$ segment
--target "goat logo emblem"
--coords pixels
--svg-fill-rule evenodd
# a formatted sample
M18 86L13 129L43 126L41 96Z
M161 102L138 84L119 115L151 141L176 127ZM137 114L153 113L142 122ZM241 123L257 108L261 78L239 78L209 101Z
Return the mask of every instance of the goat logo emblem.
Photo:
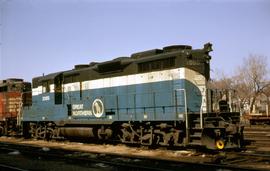
M101 117L104 112L104 107L103 102L99 99L95 99L92 104L92 112L95 116L96 117L98 118Z

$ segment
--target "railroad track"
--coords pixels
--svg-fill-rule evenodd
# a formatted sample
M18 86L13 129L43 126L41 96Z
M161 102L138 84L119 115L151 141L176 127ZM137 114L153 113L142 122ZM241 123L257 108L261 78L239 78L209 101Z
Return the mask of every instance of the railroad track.
M220 163L227 165L236 165L240 167L248 167L253 168L255 167L266 170L270 170L270 155L269 153L259 152L227 152L225 155L224 159L221 159Z
M94 153L70 150L65 150L58 148L53 148L39 147L28 145L17 144L0 142L0 150L1 154L17 153L24 156L29 159L34 160L38 159L44 162L51 162L50 166L53 167L53 161L61 162L66 164L84 167L88 169L91 168L97 170L130 170L134 171L139 170L155 170L159 171L182 170L189 170L212 171L220 170L224 169L230 171L235 171L262 170L266 170L262 167L250 167L246 164L256 159L258 165L264 165L263 161L269 160L268 156L264 156L264 159L260 160L263 156L253 156L252 158L246 155L245 160L241 159L242 154L234 153L228 153L224 154L213 155L211 161L203 163L196 163L192 162L192 157L189 162L175 161L168 159L155 159L147 157L141 157L127 156L112 154ZM30 168L20 166L12 165L9 167L20 168L23 170L34 170L36 169ZM39 170L53 170L50 168L39 168ZM4 161L0 160L0 163ZM67 167L65 170L69 170Z
M262 147L265 147L265 149L270 151L270 126L261 125L258 125L254 126L246 126L244 130L244 137L247 142L247 148L257 148L263 150Z
M3 164L0 164L0 170L11 171L29 171L27 170L16 167L11 166Z
M75 170L82 170L92 168L92 170L146 170L190 170L215 170L224 169L233 171L234 170L270 170L270 166L268 169L266 166L270 165L270 126L246 126L244 131L245 139L248 143L246 152L226 152L212 155L210 160L206 160L205 162L197 163L184 162L180 160L178 161L156 159L152 159L145 157L138 157L123 155L96 153L97 152L92 153L73 150L64 150L60 148L42 147L27 145L0 142L0 154L9 154L18 152L30 159L37 159L40 161L49 161L51 162L50 166L57 165L56 161L60 161L62 165L67 165L68 168L76 168ZM35 170L35 169L23 166L10 165L10 162L6 164L0 158L0 170ZM52 170L52 168L44 168L43 170ZM205 155L199 153L196 155ZM81 168L77 168L78 164ZM60 171L64 169L56 169ZM66 168L63 170L70 170ZM189 160L192 162L192 158Z

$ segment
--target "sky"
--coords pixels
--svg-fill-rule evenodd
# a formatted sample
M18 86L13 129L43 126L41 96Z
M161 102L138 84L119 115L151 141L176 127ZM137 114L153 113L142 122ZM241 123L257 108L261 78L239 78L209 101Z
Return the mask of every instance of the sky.
M88 64L93 61L100 62L123 56L129 56L136 52L178 44L184 44L191 45L194 49L202 48L205 43L211 42L213 46L211 65L211 75L214 76L218 73L223 73L227 75L232 75L237 67L243 63L243 59L252 54L266 56L269 64L270 52L270 1L266 0L174 0L45 0L0 0L0 80L10 78L22 78L29 82L34 77L71 69L78 64Z

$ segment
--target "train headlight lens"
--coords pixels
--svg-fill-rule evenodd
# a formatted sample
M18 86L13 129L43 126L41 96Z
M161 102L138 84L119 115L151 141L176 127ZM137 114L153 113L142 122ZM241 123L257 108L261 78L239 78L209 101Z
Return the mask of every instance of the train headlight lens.
M216 147L220 150L224 149L225 146L224 141L220 140L217 140L216 143Z

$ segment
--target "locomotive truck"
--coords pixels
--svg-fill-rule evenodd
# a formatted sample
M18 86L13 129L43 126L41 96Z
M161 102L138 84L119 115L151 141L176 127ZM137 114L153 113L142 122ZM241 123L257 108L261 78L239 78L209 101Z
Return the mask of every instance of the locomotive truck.
M58 72L33 78L32 83L32 104L24 108L22 122L24 136L44 139L57 138L80 138L85 140L110 141L118 141L129 144L168 146L203 146L209 149L240 148L243 137L243 126L240 125L239 112L232 112L228 109L213 112L212 107L211 92L208 88L208 82L210 78L210 61L211 57L209 54L212 50L212 44L208 43L201 49L195 49L187 45L178 45L168 46L161 49L154 49L132 54L130 57L121 57L108 61L77 65L71 70Z

